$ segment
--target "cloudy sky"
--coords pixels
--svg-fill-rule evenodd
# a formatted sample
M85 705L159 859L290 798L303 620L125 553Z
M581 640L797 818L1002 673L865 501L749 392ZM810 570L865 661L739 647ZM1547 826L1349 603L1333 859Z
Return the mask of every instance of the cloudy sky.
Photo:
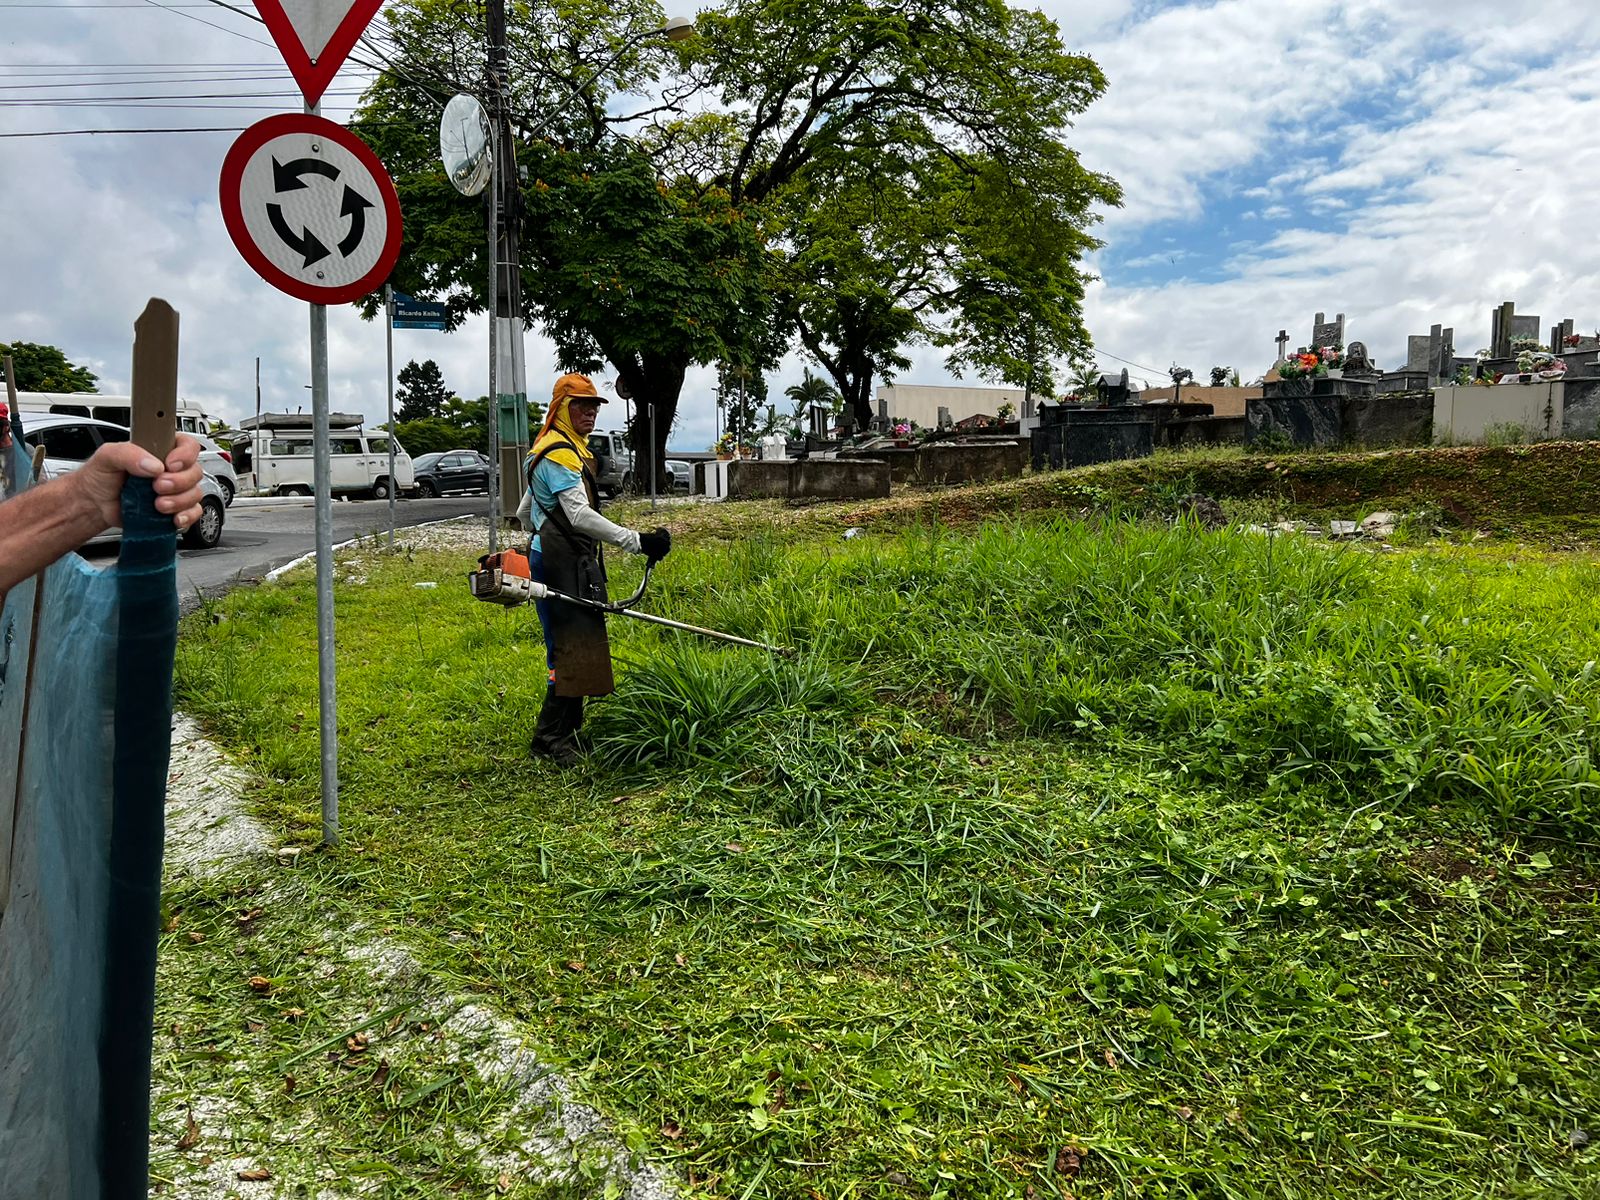
M1069 46L1095 55L1111 87L1072 135L1087 162L1123 183L1126 205L1106 216L1087 315L1104 367L1163 383L1165 367L1227 365L1254 379L1273 361L1278 329L1305 343L1315 311L1347 314L1349 337L1365 341L1381 367L1403 361L1406 335L1453 324L1458 352L1487 343L1490 307L1509 298L1548 325L1569 316L1586 332L1600 324L1600 291L1588 279L1600 256L1583 223L1600 183L1600 77L1594 69L1600 29L1567 0L1055 0L1046 4ZM254 411L257 358L266 409L309 407L307 307L262 283L231 246L218 209L217 174L237 130L273 112L296 110L299 99L263 26L205 0L0 0L0 247L0 339L51 343L99 374L103 392L126 391L131 323L148 296L166 297L182 314L181 392L216 415L235 420ZM384 329L344 307L329 312L333 408L381 420L385 403ZM486 330L480 319L454 334L396 331L395 362L433 357L461 395L487 391ZM691 375L673 446L700 450L712 440L711 378ZM916 352L906 383L954 383L937 352ZM553 353L536 333L527 340L531 392L551 377ZM328 117L347 116L362 77L347 71L323 102ZM76 133L72 131L151 129L226 130L171 133ZM776 390L800 377L798 357L786 362Z

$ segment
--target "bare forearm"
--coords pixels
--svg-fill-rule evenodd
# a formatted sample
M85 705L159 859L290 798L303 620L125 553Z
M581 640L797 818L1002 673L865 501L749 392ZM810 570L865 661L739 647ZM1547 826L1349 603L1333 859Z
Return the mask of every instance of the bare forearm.
M104 530L106 526L93 500L85 496L69 476L36 486L0 505L0 599L16 584L42 570L55 560Z

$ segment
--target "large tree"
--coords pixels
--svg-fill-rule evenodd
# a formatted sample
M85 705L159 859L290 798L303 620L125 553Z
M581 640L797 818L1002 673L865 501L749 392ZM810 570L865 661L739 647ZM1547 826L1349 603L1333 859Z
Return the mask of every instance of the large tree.
M956 226L956 255L944 308L950 315L949 324L935 339L954 348L948 359L955 368L971 367L984 377L1024 388L1025 398L1055 395L1055 360L1080 361L1093 345L1081 315L1087 277L1080 267L1081 258L1099 244L1085 232L1092 219L1089 203L1112 199L1102 181L1086 172L1071 153L1048 149L1050 168L1035 174L1049 187L1028 186L992 161L981 163L971 176L966 218Z
M94 373L69 361L62 350L54 346L19 341L7 344L0 342L0 357L12 357L16 388L20 391L80 393L98 391L98 379Z
M1037 328L1035 363L1049 350L1066 354L1088 345L1079 313L1081 255L1096 244L1087 234L1097 204L1117 204L1121 195L1112 180L1085 170L1064 141L1072 120L1103 92L1105 80L1091 59L1064 51L1056 27L1046 17L992 0L886 5L838 0L799 8L771 0L738 0L721 15L701 20L714 51L700 68L730 109L753 105L727 184L734 199L766 202L780 222L786 254L781 293L802 342L838 385L858 425L870 420L873 382L904 366L903 345L921 338L957 347L958 363L1007 378L1018 374L1009 333L1022 323ZM1049 235L1027 240L1030 227Z
M1080 168L1061 144L1071 120L1102 92L1104 81L1091 59L1064 51L1051 21L996 0L916 0L891 6L860 0L738 0L698 18L700 39L663 57L657 44L627 45L629 34L661 21L652 5L546 7L538 1L512 9L510 44L537 61L538 70L513 71L525 315L553 337L564 366L612 365L640 402L656 404L657 445L646 448L637 422L635 448L661 454L689 365L733 360L761 370L776 360L781 313L849 398L858 421L869 417L871 381L903 360L900 348L911 337L959 336L958 304L983 295L964 285L999 238L962 233L1006 214L983 214L974 197L986 169L1009 172L1021 186L1054 198L1079 188L1064 215L1086 226L1092 202L1115 202L1115 185ZM404 254L394 282L411 293L444 298L454 319L483 307L483 217L449 189L433 147L441 79L462 74L480 36L466 10L445 0L403 0L388 7L397 65L370 88L357 123L395 174L407 215ZM1088 238L1067 239L1055 271L1018 275L1030 287L1069 277ZM1045 299L1018 290L1016 299L1037 322L1049 319ZM961 314L975 331L992 329L993 303ZM978 345L971 361L988 363L992 351ZM605 63L593 79L584 61Z

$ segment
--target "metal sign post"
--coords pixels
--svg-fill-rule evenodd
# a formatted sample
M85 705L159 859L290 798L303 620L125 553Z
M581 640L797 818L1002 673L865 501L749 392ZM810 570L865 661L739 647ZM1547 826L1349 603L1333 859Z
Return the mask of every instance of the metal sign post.
M310 347L311 351L315 496L314 500L319 684L319 722L321 759L323 844L332 846L339 841L339 818L333 580L331 466L328 384L327 338L327 311L324 305L310 304Z
M397 488L395 474L396 440L394 404L394 373L393 340L395 300L392 285L385 284L384 306L386 319L386 380L389 464L388 471L388 550L393 553L395 546L396 515L395 510Z
M378 4L377 0L301 0L293 6L294 22L276 0L261 0L264 15L275 5L279 19L273 31L307 99L305 114L278 114L248 128L227 152L221 174L219 202L229 234L248 263L272 286L308 302L312 381L319 704L323 843L332 846L339 841L339 798L333 591L331 465L326 304L353 301L385 284L400 252L400 202L387 172L372 150L346 129L317 115L316 100ZM301 50L298 61L286 41Z
M500 498L500 454L497 410L498 406L499 322L495 306L498 289L498 163L491 173L496 185L490 188L488 231L488 241L490 272L488 283L489 357L489 443L490 447L489 490L489 524L488 549L491 554L497 552L501 509Z

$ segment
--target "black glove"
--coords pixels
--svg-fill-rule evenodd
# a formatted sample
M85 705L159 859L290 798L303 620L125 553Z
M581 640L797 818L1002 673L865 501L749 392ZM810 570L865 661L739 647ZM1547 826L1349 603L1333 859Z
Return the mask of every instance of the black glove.
M649 563L654 564L667 556L671 548L671 535L665 527L657 527L653 531L640 533L640 549L646 556Z

